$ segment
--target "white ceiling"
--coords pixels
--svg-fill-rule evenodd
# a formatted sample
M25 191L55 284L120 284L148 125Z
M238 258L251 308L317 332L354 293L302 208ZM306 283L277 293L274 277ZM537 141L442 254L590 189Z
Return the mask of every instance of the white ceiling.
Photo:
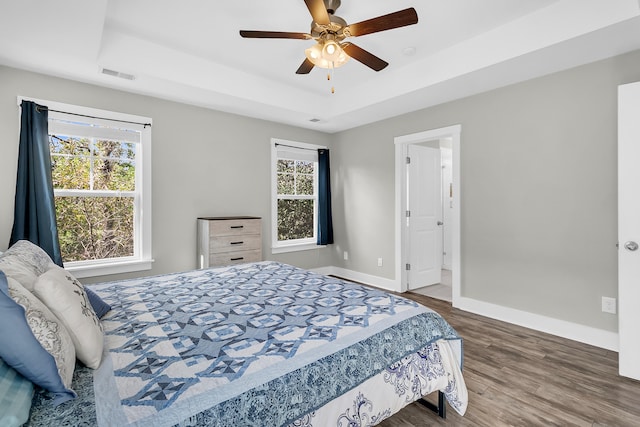
M420 19L416 25L348 39L391 64L378 73L353 60L335 71L332 83L326 80L326 71L316 68L308 75L294 74L313 41L272 39L242 39L238 30L259 30L309 32L311 19L303 0L238 0L234 1L174 0L0 0L0 64L100 85L327 132L335 132L640 48L640 6L638 0L477 0L343 0L336 14L351 24L413 6ZM132 82L100 73L103 67L137 76ZM406 48L416 49L413 55L404 54Z

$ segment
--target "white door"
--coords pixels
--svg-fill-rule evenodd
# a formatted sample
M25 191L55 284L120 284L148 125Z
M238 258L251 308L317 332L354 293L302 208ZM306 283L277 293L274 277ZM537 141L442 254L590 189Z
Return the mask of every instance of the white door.
M619 371L620 375L640 380L640 334L637 329L640 324L640 248L640 187L640 82L619 86L618 101L618 230L619 254L618 260L619 276L618 290L619 352Z
M407 197L408 203L408 253L409 267L407 273L408 289L415 289L441 282L442 252L442 221L440 149L438 149L410 144L408 148L408 156L410 160L408 167Z

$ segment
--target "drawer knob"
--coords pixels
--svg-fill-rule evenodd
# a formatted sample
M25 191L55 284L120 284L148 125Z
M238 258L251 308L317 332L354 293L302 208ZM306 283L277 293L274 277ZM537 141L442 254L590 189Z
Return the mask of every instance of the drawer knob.
M241 229L245 227L243 225L239 225L237 226L230 226L231 229Z
M231 258L230 261L235 261L242 260L245 258L243 257L238 257L236 258Z
M245 243L242 241L238 241L234 242L230 242L231 245L239 245Z

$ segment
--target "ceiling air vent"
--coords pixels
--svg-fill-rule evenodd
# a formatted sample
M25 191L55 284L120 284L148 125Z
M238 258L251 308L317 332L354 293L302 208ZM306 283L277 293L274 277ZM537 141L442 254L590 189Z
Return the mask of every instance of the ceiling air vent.
M135 76L134 75L121 72L105 68L102 68L102 74L120 78L127 80L135 80Z

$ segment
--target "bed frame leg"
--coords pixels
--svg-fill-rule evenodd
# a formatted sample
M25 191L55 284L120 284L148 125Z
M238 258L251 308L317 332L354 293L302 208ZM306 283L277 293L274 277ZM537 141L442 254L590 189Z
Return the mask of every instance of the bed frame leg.
M438 406L422 398L419 399L418 402L430 410L438 414L438 416L444 419L446 418L446 409L445 396L442 391L438 391Z

